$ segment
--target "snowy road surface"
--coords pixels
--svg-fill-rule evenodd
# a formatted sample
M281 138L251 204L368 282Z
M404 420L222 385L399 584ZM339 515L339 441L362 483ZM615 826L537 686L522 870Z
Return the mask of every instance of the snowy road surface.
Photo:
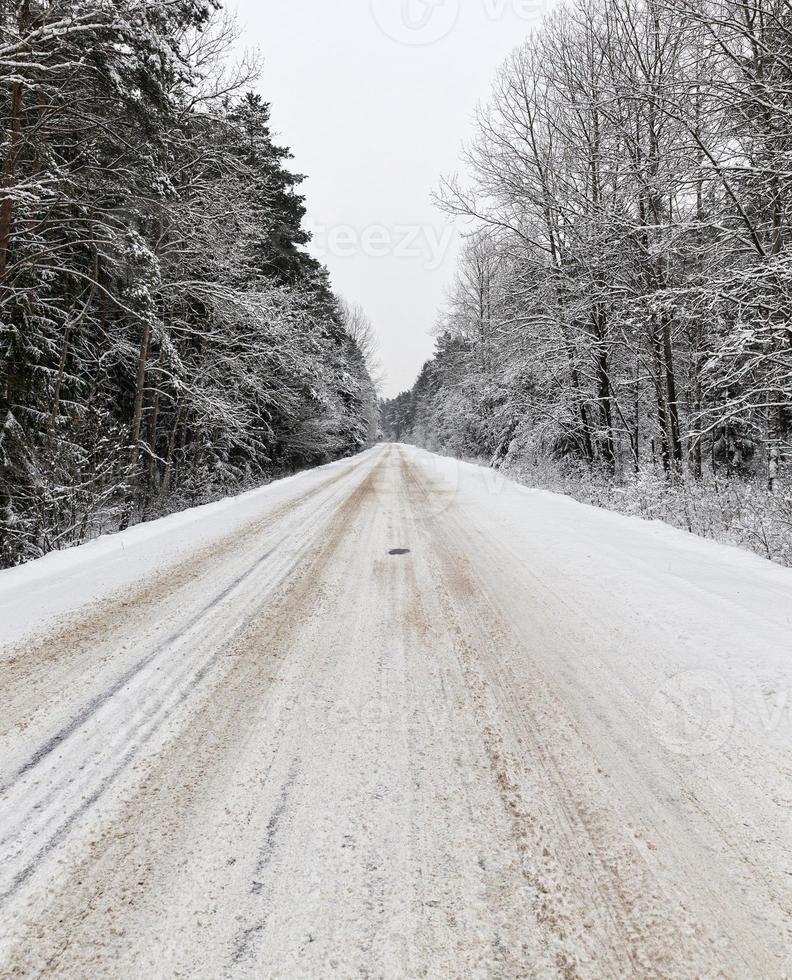
M2 706L0 732L0 976L113 977L792 977L792 574L748 554L511 484L489 471L388 445L220 504L166 519L0 575Z

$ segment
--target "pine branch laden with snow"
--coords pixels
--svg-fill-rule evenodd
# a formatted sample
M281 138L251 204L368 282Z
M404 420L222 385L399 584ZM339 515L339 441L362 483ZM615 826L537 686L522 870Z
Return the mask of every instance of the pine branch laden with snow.
M363 356L348 335L324 270L306 254L300 179L288 171L289 152L272 143L267 103L245 91L255 74L255 63L228 64L235 29L213 2L40 2L20 0L0 6L0 91L3 179L0 227L0 565L19 562L163 511L261 481L271 474L352 453L365 445L371 431L371 384Z

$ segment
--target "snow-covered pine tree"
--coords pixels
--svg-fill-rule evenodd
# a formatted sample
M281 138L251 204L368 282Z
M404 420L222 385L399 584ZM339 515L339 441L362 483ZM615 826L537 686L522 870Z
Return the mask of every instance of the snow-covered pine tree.
M307 254L299 181L285 166L289 154L271 141L266 103L246 91L250 72L223 72L222 50L234 37L213 0L8 0L0 6L0 99L3 183L0 204L0 564L14 563L175 506L233 490L276 471L353 451L363 445L363 391L369 382L360 353L346 335L323 270Z

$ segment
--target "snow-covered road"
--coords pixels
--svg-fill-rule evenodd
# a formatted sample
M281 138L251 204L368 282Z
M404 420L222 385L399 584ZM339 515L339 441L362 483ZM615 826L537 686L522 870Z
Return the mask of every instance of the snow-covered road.
M0 976L115 977L792 977L792 573L742 552L514 485L489 471L399 446L386 446L244 496L141 527L0 575Z

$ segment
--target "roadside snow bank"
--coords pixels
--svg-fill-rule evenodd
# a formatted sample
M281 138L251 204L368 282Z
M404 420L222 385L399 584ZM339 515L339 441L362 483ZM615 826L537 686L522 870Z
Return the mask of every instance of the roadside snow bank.
M639 586L629 575L640 572L644 579L683 585L691 597L718 599L792 631L792 571L739 547L702 538L662 522L627 515L580 502L560 493L530 488L489 467L437 455L409 446L425 466L462 496L478 500L483 492L490 498L493 518L530 534L533 549L539 549L571 571L590 569L592 574L621 573L619 586L635 592Z
M266 515L268 511L314 488L334 475L352 469L359 460L338 461L276 481L258 489L137 525L124 531L100 537L77 547L51 553L39 559L10 569L0 570L0 645L16 641L40 621L54 619L155 575L199 549L212 544Z

